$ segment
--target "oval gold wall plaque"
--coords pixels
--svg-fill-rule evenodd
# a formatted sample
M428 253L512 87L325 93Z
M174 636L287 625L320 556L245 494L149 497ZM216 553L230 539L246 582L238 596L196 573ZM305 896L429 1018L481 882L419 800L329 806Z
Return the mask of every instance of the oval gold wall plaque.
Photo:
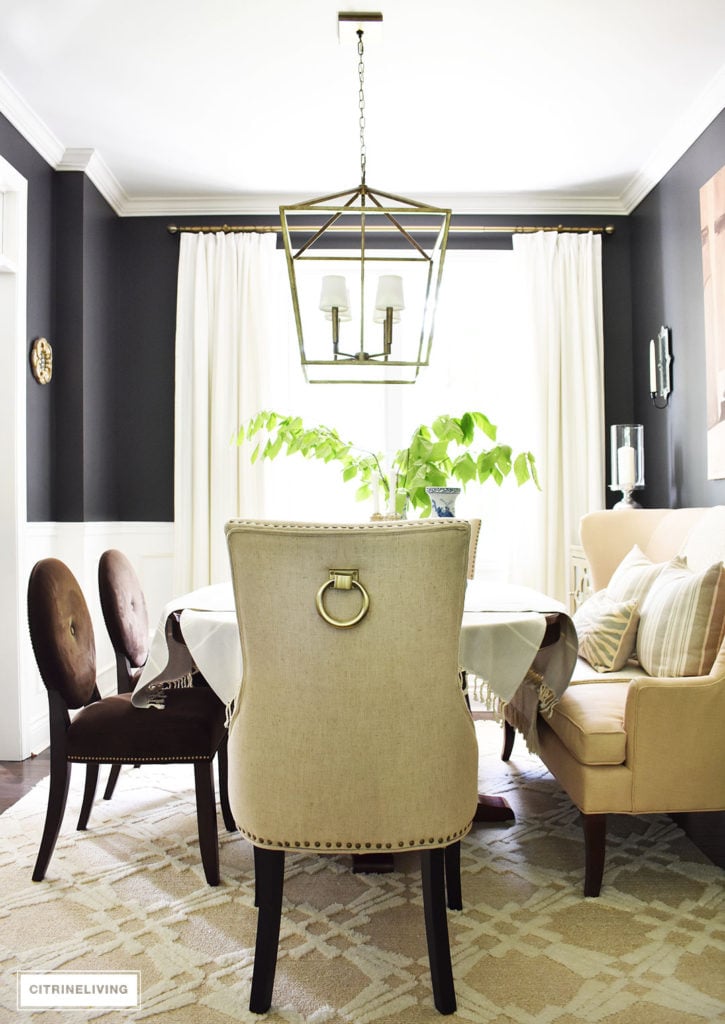
M52 377L53 367L53 358L52 347L46 339L42 337L34 340L31 349L30 358L33 375L37 382L41 384L45 384L49 383Z

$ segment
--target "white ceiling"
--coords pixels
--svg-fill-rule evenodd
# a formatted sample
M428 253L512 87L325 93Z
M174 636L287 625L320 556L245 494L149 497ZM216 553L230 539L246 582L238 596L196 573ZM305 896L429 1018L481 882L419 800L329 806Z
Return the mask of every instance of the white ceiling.
M358 81L356 48L338 43L337 10L382 10L383 31L365 34L367 181L375 188L449 203L455 211L629 213L725 105L725 0L450 0L437 6L426 0L367 0L346 5L344 0L0 0L0 109L55 167L85 169L120 214L273 211L282 202L352 187L359 183Z

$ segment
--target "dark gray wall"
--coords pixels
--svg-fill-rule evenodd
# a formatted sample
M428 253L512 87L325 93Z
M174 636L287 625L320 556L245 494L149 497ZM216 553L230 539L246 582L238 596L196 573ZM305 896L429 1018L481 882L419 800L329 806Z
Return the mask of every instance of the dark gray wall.
M120 298L118 282L118 218L82 172L65 172L54 175L54 268L52 294L53 316L54 377L48 388L52 392L54 410L53 429L49 442L53 457L51 504L56 521L102 521L116 519L118 466L116 365L119 360L118 310ZM34 469L29 461L29 495L39 489ZM35 503L29 509L29 518L42 518L45 510Z
M83 173L53 171L7 120L0 115L0 153L28 181L27 352L34 338L44 335L54 348L54 375L49 385L37 385L27 364L27 500L29 521L72 521L116 519L119 474L117 444L118 423L115 363L119 362L118 341L118 218Z
M54 456L55 481L53 506L57 521L84 521L84 474L83 469L84 425L83 270L83 173L57 174L54 184L55 212L55 270L53 287L54 309L52 342L54 354L54 378L46 388L53 393L56 412L55 427L50 443Z
M115 368L117 388L121 397L118 407L117 455L118 463L117 494L117 518L121 520L173 521L174 361L177 277L179 240L166 231L167 218L126 218L119 221L119 289L122 297L119 310L119 350Z
M81 176L83 187L82 343L83 347L83 436L84 520L106 521L118 519L119 492L122 481L121 443L125 433L125 423L122 411L130 404L119 380L121 368L127 360L119 327L120 304L118 239L119 219L85 176Z
M646 490L642 503L650 507L708 506L725 502L725 481L707 481L706 437L705 336L699 201L699 188L725 164L725 114L724 110L631 215L633 339L635 392L635 421L644 424ZM656 336L662 324L671 328L673 392L666 410L655 410L649 398L649 341Z

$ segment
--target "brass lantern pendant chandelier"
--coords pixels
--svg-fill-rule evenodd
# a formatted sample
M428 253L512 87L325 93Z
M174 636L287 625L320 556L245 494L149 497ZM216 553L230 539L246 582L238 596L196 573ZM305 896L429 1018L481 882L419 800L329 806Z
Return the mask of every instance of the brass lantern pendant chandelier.
M308 383L414 383L421 367L429 365L435 313L452 210L432 206L367 186L366 173L363 23L383 21L380 13L351 14L346 12L338 15L339 24L357 22L361 183L358 187L296 204L280 206L280 216L302 366Z

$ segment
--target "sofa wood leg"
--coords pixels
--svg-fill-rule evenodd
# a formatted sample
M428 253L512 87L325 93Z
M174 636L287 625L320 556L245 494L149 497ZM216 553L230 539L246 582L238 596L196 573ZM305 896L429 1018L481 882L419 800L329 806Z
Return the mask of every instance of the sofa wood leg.
M505 763L509 760L513 749L516 732L513 726L508 722L504 720L504 740L501 758Z
M584 893L586 897L599 897L602 882L605 856L606 834L606 814L583 814L582 818L585 843L585 872Z

